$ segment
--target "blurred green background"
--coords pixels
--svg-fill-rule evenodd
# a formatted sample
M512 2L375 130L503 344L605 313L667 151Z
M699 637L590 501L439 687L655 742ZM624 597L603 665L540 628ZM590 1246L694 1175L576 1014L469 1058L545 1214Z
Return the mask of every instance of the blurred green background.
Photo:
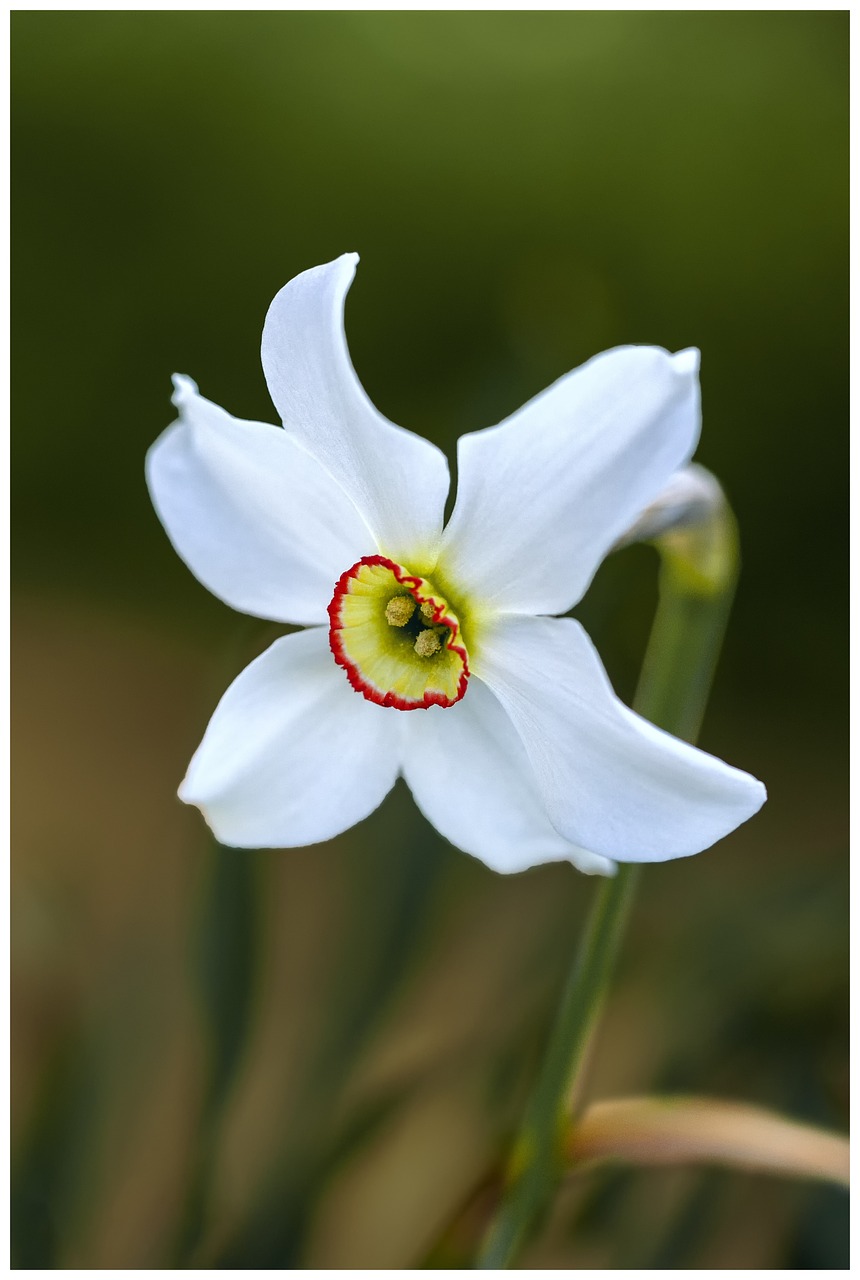
M346 314L353 360L371 397L388 416L452 449L459 433L495 422L589 355L624 341L702 348L704 427L699 459L721 477L740 518L745 569L701 744L766 781L771 800L755 821L700 858L649 868L591 1069L590 1097L665 1089L745 1097L839 1129L847 1127L846 542L847 438L847 13L837 12L18 12L13 14L14 623L13 1260L18 1267L414 1267L491 1160L515 1119L594 884L561 865L504 880L443 844L417 814L402 784L369 821L325 847L255 854L219 852L174 792L221 690L272 634L211 599L173 554L149 504L142 473L145 449L171 418L169 374L178 369L237 416L273 420L258 357L262 321L271 296L295 273L354 248L363 256ZM845 1197L822 1188L740 1175L666 1171L605 1174L568 1186L523 1263L538 1267L847 1267ZM608 561L580 609L620 693L630 698L656 596L653 552L633 547Z

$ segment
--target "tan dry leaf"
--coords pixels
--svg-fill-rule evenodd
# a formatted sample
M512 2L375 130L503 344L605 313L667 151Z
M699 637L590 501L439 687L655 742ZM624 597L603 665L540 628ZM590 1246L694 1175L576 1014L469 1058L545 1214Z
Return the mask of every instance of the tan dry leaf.
M609 1159L649 1166L712 1163L765 1173L819 1179L847 1186L849 1181L849 1145L847 1137L797 1122L754 1105L703 1097L637 1097L597 1102L587 1109L570 1134L565 1148L571 1172Z

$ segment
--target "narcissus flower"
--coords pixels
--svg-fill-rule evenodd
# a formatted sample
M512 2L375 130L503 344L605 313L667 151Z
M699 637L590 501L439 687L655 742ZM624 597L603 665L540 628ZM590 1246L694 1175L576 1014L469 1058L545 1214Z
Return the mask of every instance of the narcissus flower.
M343 329L343 306L358 257L347 255L292 279L277 295L266 318L262 346L263 369L283 427L239 420L200 396L189 378L174 378L178 418L151 448L146 468L153 502L175 548L201 582L238 611L307 628L277 640L242 672L222 697L190 766L179 796L200 808L220 842L239 847L296 847L332 838L373 812L401 774L425 816L452 844L506 873L547 861L568 860L584 871L611 873L616 861L661 861L704 850L757 811L766 795L756 779L653 727L618 701L584 628L564 614L582 597L604 555L693 453L699 433L698 354L641 346L610 350L567 375L500 424L459 440L457 503L443 528L449 474L446 459L434 445L386 420L372 405L352 369Z

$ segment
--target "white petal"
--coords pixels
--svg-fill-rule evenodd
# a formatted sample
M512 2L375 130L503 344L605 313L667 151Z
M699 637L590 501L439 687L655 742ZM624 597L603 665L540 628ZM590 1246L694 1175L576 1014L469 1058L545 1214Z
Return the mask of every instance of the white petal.
M517 872L544 862L567 860L587 873L613 874L615 865L566 841L551 824L538 792L533 771L515 728L493 693L478 679L472 679L463 699L450 708L433 708L405 716L403 773L420 810L450 843L479 859L498 872Z
M270 393L286 427L328 469L355 504L376 539L381 552L397 560L433 566L450 479L445 456L431 443L389 422L374 407L361 386L350 361L343 325L344 301L358 261L357 254L347 254L328 264L304 272L281 289L272 303L265 322L261 356Z
M674 356L657 347L622 347L605 353L565 376L500 425L462 437L458 446L458 485L456 505L444 535L440 560L447 576L463 591L502 611L561 614L582 597L607 550L660 491L672 473L692 455L699 433L698 353L689 349Z
M329 839L366 817L379 805L396 780L400 755L401 713L374 705L353 691L329 652L327 633L319 627L280 638L236 678L219 703L179 791L181 800L199 807L220 842L237 847L296 847Z
M236 419L199 395L190 379L176 377L174 400L181 418L164 432L148 452L146 470L152 501L177 552L206 587L237 610L275 620L309 624L324 622L338 576L372 549L372 540L354 508L327 472L280 427Z
M501 617L482 645L476 669L497 695L523 740L552 823L567 839L620 862L652 862L693 854L705 849L753 815L767 798L763 785L754 778L656 728L623 705L614 694L596 652L582 627L572 619Z

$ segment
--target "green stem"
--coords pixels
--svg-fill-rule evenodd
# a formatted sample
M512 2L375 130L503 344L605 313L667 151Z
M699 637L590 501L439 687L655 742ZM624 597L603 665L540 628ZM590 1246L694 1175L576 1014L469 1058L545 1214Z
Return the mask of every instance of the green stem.
M506 1191L475 1264L480 1269L509 1268L551 1200L563 1167L562 1135L569 1130L570 1096L581 1072L619 947L640 869L629 864L601 883L563 995L538 1078L507 1166ZM655 543L661 556L658 606L634 703L635 710L661 727L693 742L704 712L734 592L739 565L737 531L731 511L717 487L715 503L699 523L666 531Z

